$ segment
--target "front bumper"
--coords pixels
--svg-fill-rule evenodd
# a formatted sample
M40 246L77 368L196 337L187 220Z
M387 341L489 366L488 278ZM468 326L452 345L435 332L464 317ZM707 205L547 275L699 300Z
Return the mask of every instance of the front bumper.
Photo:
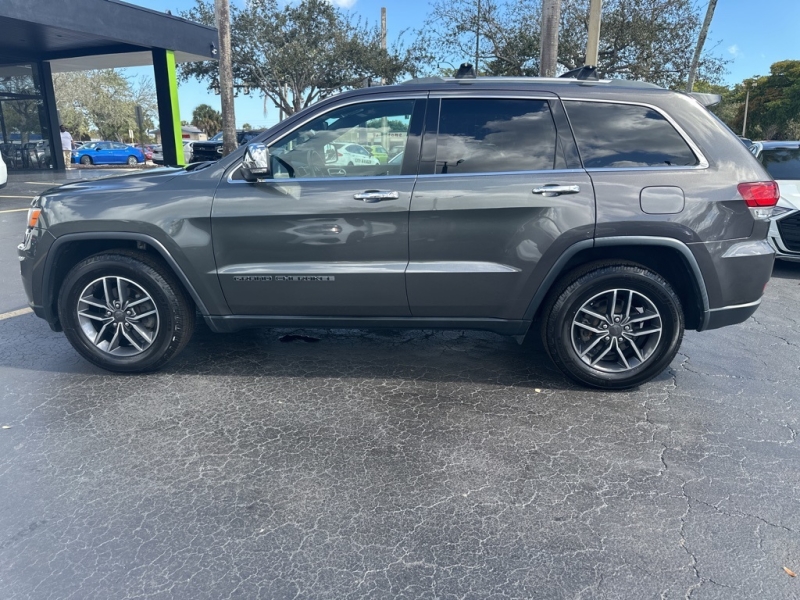
M771 220L768 237L769 242L776 254L776 258L788 261L800 262L800 227L800 211L796 210L780 215L779 218Z

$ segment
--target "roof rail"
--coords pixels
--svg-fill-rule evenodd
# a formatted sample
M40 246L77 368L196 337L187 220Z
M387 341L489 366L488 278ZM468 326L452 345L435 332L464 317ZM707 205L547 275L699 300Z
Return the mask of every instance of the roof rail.
M542 83L568 85L600 85L612 87L640 88L649 89L665 89L658 85L642 81L619 79L582 79L558 77L551 78L539 77L509 76L482 76L474 78L461 78L432 76L407 80L398 85L435 84L456 84L465 85L485 83L510 84L538 84Z

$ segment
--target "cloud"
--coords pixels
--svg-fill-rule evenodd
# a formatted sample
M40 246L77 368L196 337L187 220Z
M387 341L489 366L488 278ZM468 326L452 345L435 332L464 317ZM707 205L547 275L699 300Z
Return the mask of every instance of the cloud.
M355 4L357 0L327 0L336 6L347 9L351 8Z
M727 50L732 56L737 57L740 55L740 51L738 47L739 46L735 44L727 48Z

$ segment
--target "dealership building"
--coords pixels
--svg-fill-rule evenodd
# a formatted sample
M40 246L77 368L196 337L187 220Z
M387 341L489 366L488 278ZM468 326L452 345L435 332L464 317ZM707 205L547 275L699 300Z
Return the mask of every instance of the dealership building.
M166 165L183 163L181 120L178 107L176 64L217 59L218 30L168 14L146 9L116 0L82 0L78 2L66 2L62 0L1 0L0 5L0 145L0 151L10 171L61 170L65 168L58 127L59 123L53 84L53 73L152 65L157 97L159 126Z

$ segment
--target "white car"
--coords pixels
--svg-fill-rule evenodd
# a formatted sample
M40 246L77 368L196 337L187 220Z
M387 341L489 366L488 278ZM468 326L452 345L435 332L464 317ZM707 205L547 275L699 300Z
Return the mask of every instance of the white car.
M769 241L775 250L777 258L792 261L800 261L800 141L765 141L754 143L750 149L778 184L780 191L780 199L773 209L768 236Z
M6 187L7 182L7 168L4 162L1 153L0 156L0 188Z
M361 145L350 143L334 143L326 146L325 155L325 161L326 165L346 166L365 165L379 165L380 161Z
M194 141L183 140L183 148L184 164L190 164L192 161L193 151L193 147Z

